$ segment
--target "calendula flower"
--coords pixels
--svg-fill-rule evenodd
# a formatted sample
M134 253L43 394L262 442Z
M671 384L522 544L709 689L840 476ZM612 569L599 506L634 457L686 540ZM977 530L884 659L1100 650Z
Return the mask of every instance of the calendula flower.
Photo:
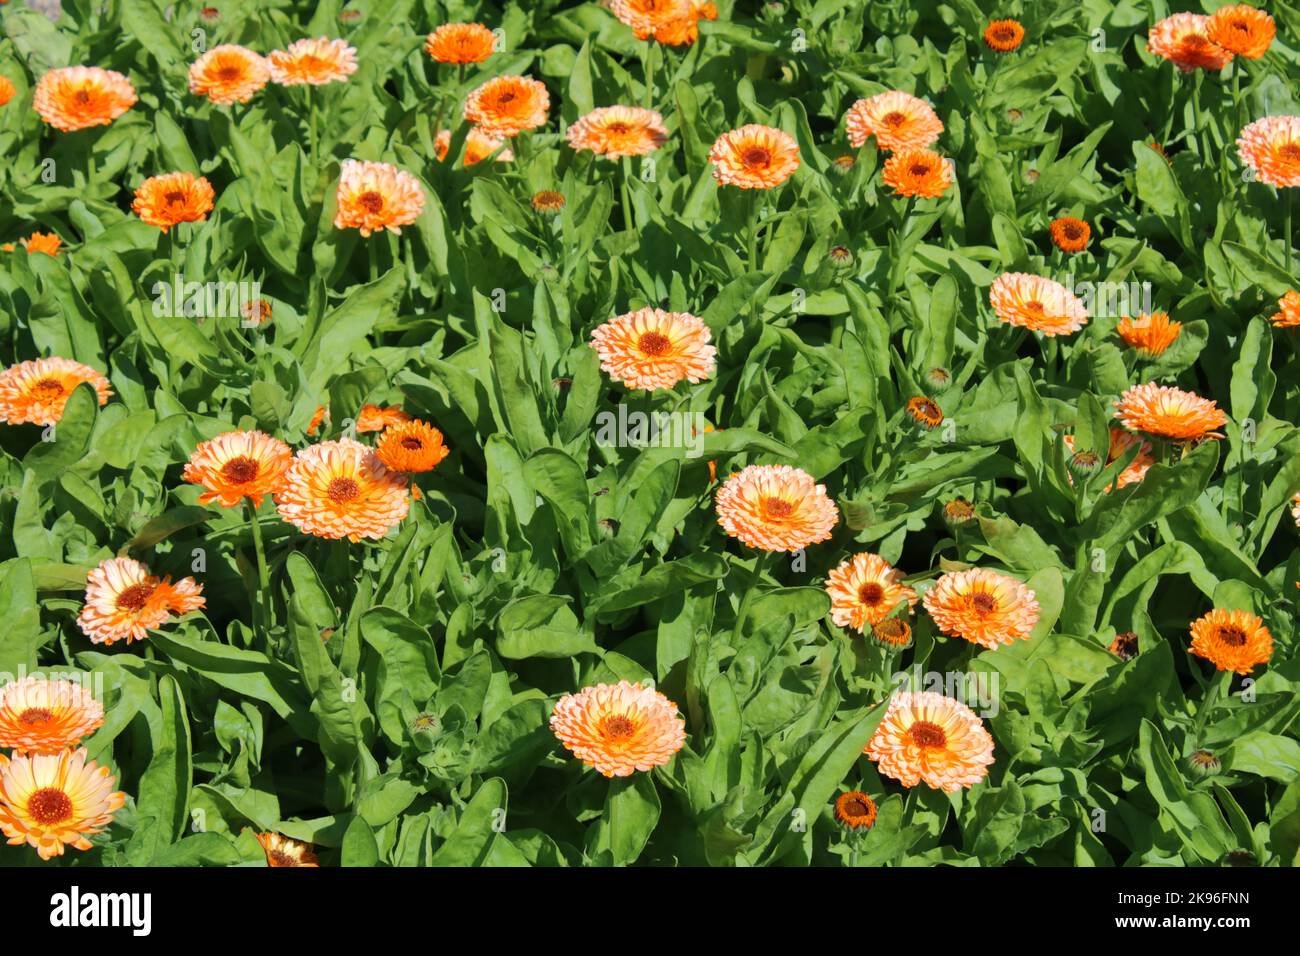
M1187 766L1195 776L1204 778L1216 775L1221 770L1221 763L1212 751L1201 749L1194 752L1187 757Z
M916 591L902 583L903 574L875 553L860 553L842 563L828 574L825 588L832 602L831 617L837 626L863 632L889 617L904 602L909 610L917 603Z
M867 794L856 790L841 794L834 803L834 817L840 824L850 831L869 830L876 820L877 810L875 803Z
M1120 658L1120 660L1126 662L1136 657L1139 651L1139 636L1133 631L1117 633L1108 648L1109 652Z
M273 832L271 833L257 833L256 838L265 852L267 865L271 867L320 867L317 858L309 845L287 838Z
M260 298L246 301L241 304L241 314L247 323L254 326L263 326L268 325L272 322L273 310L272 303L264 298Z
M1285 293L1278 301L1279 311L1271 317L1272 324L1278 328L1293 328L1300 327L1300 292L1291 290Z
M343 40L321 37L312 39L302 39L290 44L286 50L274 50L268 56L271 79L279 85L308 85L318 86L333 82L344 82L357 70L356 49Z
M958 637L991 650L1018 640L1028 640L1039 619L1040 607L1034 592L1017 579L990 569L972 568L967 570L945 573L924 596L923 603L939 630L950 636Z
M189 89L192 94L205 96L214 104L246 103L270 81L270 68L265 58L251 50L236 44L224 44L215 47L200 56L189 68Z
M329 411L326 406L322 405L317 407L307 428L306 433L310 436L317 434L322 424L329 422Z
M827 253L827 257L834 265L842 267L848 265L852 262L853 258L852 252L846 246L833 246Z
M367 404L362 407L357 416L356 423L356 432L363 433L382 431L391 426L402 424L412 420L411 416L405 412L398 406L381 407L373 404Z
M490 29L480 23L455 23L441 25L428 35L424 47L427 54L438 63L466 64L482 62L491 56L495 50L496 37Z
M421 184L413 175L390 164L349 159L343 161L336 193L337 210L334 222L335 228L358 228L363 238L385 229L400 236L401 227L416 222L423 208L426 199Z
M780 130L757 124L750 124L723 134L713 144L709 156L715 180L720 184L737 186L744 189L771 189L786 181L800 166L799 149L793 137Z
M553 190L542 190L532 196L530 203L534 210L545 215L554 215L562 211L567 202L563 194Z
M379 539L407 516L410 499L406 489L407 478L387 469L370 448L352 439L343 438L310 446L297 453L274 497L281 517L308 534L329 539L347 538L355 543L363 538Z
M959 497L947 502L943 508L943 516L946 522L955 526L965 525L975 519L976 513L973 505L968 500Z
M21 240L23 247L29 254L40 253L55 256L60 252L62 242L58 234L35 231L29 237ZM5 251L12 251L12 246L7 246Z
M1300 527L1300 493L1297 493L1293 499L1292 515L1298 527Z
M1243 162L1252 169L1259 181L1280 188L1300 186L1300 116L1269 116L1249 124L1242 132L1237 141L1238 152Z
M658 30L669 27L678 21L695 17L695 7L691 0L612 0L609 6L612 13L622 22L633 29L638 39L647 39Z
M1155 464L1151 445L1129 431L1111 426L1109 430L1109 447L1105 465L1108 466L1120 458L1134 445L1140 443L1140 448L1134 460L1116 476L1113 484L1107 487L1107 491L1117 488L1122 488L1142 480L1151 466ZM1063 440L1069 452L1073 454L1075 449L1075 440L1073 435L1065 435Z
M1246 676L1259 664L1266 664L1271 658L1274 646L1272 636L1260 617L1246 610L1215 608L1192 623L1190 652L1209 661L1220 671L1231 671Z
M113 791L116 780L108 768L89 759L87 751L82 748L54 754L16 755L10 758L0 756L0 828L11 845L30 844L44 861L62 855L69 846L81 850L92 849L89 837L102 832L125 802L125 793Z
M198 498L200 505L216 501L223 507L237 507L247 498L251 499L255 507L260 506L262 499L276 490L292 460L292 451L286 443L259 431L231 431L199 444L184 467L182 478L189 483L201 485L205 490Z
M37 81L33 97L33 107L46 123L64 132L109 124L133 106L137 100L136 92L127 77L117 72L96 67L73 66L49 70Z
M513 152L510 148L500 149L508 141L503 137L490 135L478 127L470 127L464 140L463 165L468 167L483 161L496 154L496 162L509 162L514 160ZM437 136L435 142L436 155L440 162L445 160L450 147L451 135L450 130L442 130Z
M631 389L670 389L684 379L694 384L706 379L714 373L716 348L710 344L711 332L699 318L688 313L668 312L658 308L644 308L612 318L593 330L590 344L599 356L601 367L616 382L621 382Z
M1071 334L1087 324L1088 314L1083 302L1063 285L1047 278L1021 273L1004 273L997 277L990 288L990 302L1000 321L1018 326L1026 327L1048 336Z
M1275 36L1275 24L1273 18L1265 11L1243 4L1237 4L1221 7L1209 17L1206 27L1207 36L1216 45L1234 54L1250 59L1259 59L1267 52Z
M998 53L1012 52L1020 47L1023 41L1025 33L1024 28L1021 23L1013 19L991 21L984 32L983 37L985 45L991 50Z
M944 130L944 126L931 106L924 100L902 91L894 90L856 101L845 114L845 125L850 143L855 147L862 147L871 136L875 136L879 147L884 150L923 149L933 144Z
M1218 72L1232 60L1233 54L1211 40L1208 34L1209 17L1202 15L1183 12L1174 14L1154 24L1149 32L1147 45L1149 52L1175 64L1181 72L1189 72L1199 68Z
M1090 237L1090 226L1085 221L1071 217L1062 217L1054 220L1050 225L1050 231L1053 242L1060 251L1070 254L1083 252L1087 247Z
M976 785L987 776L987 768L994 762L992 738L977 715L963 703L934 692L900 692L892 696L886 712L864 752L875 763L880 773L910 788L922 782L935 789L953 792Z
M3 106L10 102L16 94L16 89L11 80L4 76L0 76L0 106Z
M207 604L201 593L203 588L192 577L185 577L173 584L168 577L160 578L152 574L146 565L133 559L120 557L105 560L89 572L83 607L76 623L93 643L110 645L120 640L131 642L145 639L148 631L156 629L177 616L200 609Z
M909 399L906 405L906 413L917 422L930 429L937 427L943 422L944 418L942 411L934 401L924 396L916 396Z
M407 474L422 473L432 470L449 454L449 450L443 443L443 435L438 429L420 420L414 420L391 426L385 430L376 445L376 454L382 463L392 471Z
M79 683L63 679L50 679L43 676L28 676L6 683L0 690L0 746L21 753L55 754L76 746L104 723L103 704Z
M912 630L906 620L901 617L888 617L872 626L870 632L872 640L876 645L890 652L898 652L904 650L912 644Z
M480 127L485 134L497 137L513 137L525 131L543 126L546 122L550 103L549 94L543 83L529 77L507 75L493 78L475 89L467 96L463 113L465 120Z
M1148 383L1130 388L1115 403L1116 415L1127 428L1171 440L1194 440L1223 437L1215 430L1227 424L1227 416L1217 407L1215 402L1174 387Z
M888 157L883 164L882 182L893 189L897 196L935 198L940 196L950 188L953 182L953 172L950 162L936 152L926 149L902 149Z
M1171 320L1168 314L1162 311L1156 311L1149 314L1142 314L1138 318L1124 317L1118 325L1117 331L1121 338L1141 356L1145 358L1153 358L1159 356L1177 339L1181 329L1181 323Z
M817 483L807 472L791 466L752 465L729 477L715 496L719 522L726 533L747 545L768 552L795 552L810 544L828 540L839 517L838 509L826 493L825 486Z
M135 192L132 208L142 221L160 228L163 234L182 222L202 222L214 207L214 191L208 180L188 172L175 172L147 178Z
M684 721L678 714L677 706L657 690L624 680L616 684L598 684L560 698L549 720L550 729L571 753L606 777L626 777L637 771L645 772L668 762L684 743Z
M661 114L653 110L624 106L613 106L596 109L577 120L566 132L567 141L575 149L588 150L611 159L624 157L645 155L659 148L668 136Z
M113 393L109 380L93 368L65 358L52 357L21 362L0 372L0 422L12 425L31 423L44 426L57 423L61 419L66 402L78 385L86 381L95 388L99 405L104 406Z

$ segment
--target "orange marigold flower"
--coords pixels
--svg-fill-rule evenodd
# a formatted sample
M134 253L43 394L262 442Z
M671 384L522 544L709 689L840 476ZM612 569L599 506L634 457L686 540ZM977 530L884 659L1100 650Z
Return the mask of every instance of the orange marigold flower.
M1167 439L1186 440L1223 437L1215 430L1227 424L1227 416L1217 407L1215 402L1174 387L1148 383L1130 388L1114 403L1116 415L1127 428Z
M200 56L189 68L189 89L192 94L205 96L214 104L246 103L270 81L270 68L266 59L248 48L235 44L223 44L213 48Z
M720 184L730 184L746 189L769 189L778 186L790 177L800 166L799 148L793 137L781 130L757 124L750 124L721 135L712 146L709 156L715 180Z
M133 559L120 557L106 560L89 572L84 605L76 623L93 643L110 645L120 640L128 643L144 639L148 632L170 621L173 615L181 615L204 607L207 601L201 596L202 586L187 576L172 584L169 577L160 578L150 573L146 565Z
M560 698L549 720L550 729L571 753L606 777L626 777L637 771L645 772L670 761L684 743L684 723L675 704L655 689L624 680L616 684L598 684Z
M163 233L182 222L202 222L214 207L214 191L208 180L188 172L174 172L146 179L136 191L132 209L145 223L159 227Z
M1149 32L1147 45L1149 52L1175 64L1184 73L1199 68L1218 72L1232 60L1233 54L1212 41L1208 34L1209 16L1183 12L1174 14L1154 24Z
M135 104L138 98L130 81L121 73L96 67L74 66L49 70L37 82L33 97L33 107L45 122L61 131L68 132L111 123Z
M343 40L321 37L313 39L302 39L290 44L286 50L274 50L268 56L271 79L279 85L322 85L332 82L343 82L357 70L356 49Z
M1013 19L990 21L983 34L983 40L986 46L994 52L1003 53L1014 51L1020 47L1023 41L1025 33L1024 28L1021 23Z
M4 76L0 76L0 106L3 106L10 102L16 94L16 89L11 80Z
M905 602L909 610L917 603L916 591L902 583L903 574L875 553L860 553L842 563L828 574L825 588L832 601L831 618L837 626L854 629L861 633L884 620Z
M201 485L205 490L199 497L199 504L207 504L215 500L223 507L237 507L248 497L257 508L264 496L275 492L292 460L292 452L287 443L258 431L231 431L199 444L184 467L182 479L190 483Z
M1210 661L1219 671L1232 671L1241 675L1248 675L1256 665L1269 663L1274 647L1272 636L1260 617L1246 610L1215 608L1191 624L1191 653Z
M466 121L478 125L485 134L498 137L511 137L546 124L550 102L549 94L544 84L529 77L507 75L493 78L472 91L466 99L463 114Z
M94 369L69 359L52 357L25 361L0 372L0 422L12 425L27 423L42 425L55 424L61 419L66 402L78 385L86 381L95 388L100 406L105 405L112 394L112 389L108 379Z
M905 92L894 90L856 101L846 113L845 124L850 143L855 147L862 147L870 136L876 136L879 147L884 150L923 149L935 142L944 130L944 126L931 106L925 101Z
M1300 292L1292 290L1285 293L1278 301L1279 312L1271 317L1271 321L1274 326L1280 328L1291 328L1300 327Z
M995 279L990 289L990 302L1000 321L1014 325L1026 327L1049 336L1072 334L1087 324L1088 314L1083 302L1063 285L1047 278L1021 273L1003 273Z
M1159 356L1177 339L1181 329L1181 323L1172 320L1165 311L1156 311L1150 314L1142 314L1138 318L1124 317L1117 326L1119 336L1142 357L1151 358Z
M21 241L27 253L42 253L53 256L57 255L61 248L62 243L58 234L35 231L29 237Z
M616 382L621 382L631 389L670 389L684 379L694 384L706 379L714 373L716 348L710 344L711 331L699 318L688 313L668 312L658 308L644 308L612 318L593 330L590 344L599 356L601 367Z
M990 569L972 568L967 570L945 573L924 596L923 603L938 628L945 634L963 639L991 650L1018 640L1028 640L1039 619L1040 607L1034 592L1017 579Z
M1109 444L1106 465L1108 466L1120 458L1134 445L1140 443L1139 451L1133 461L1117 475L1113 484L1106 489L1122 488L1142 480L1151 466L1155 464L1151 444L1128 431L1111 426L1109 430ZM1072 455L1075 449L1075 440L1073 435L1065 435L1062 441Z
M1089 242L1091 231L1087 222L1073 217L1063 217L1054 219L1050 225L1050 231L1053 242L1063 253L1079 253L1085 250Z
M0 747L12 749L19 753L53 754L74 747L103 724L104 710L101 702L79 683L63 679L49 679L43 676L35 675L6 683L0 690Z
M913 419L927 428L932 429L941 424L945 418L942 411L934 401L924 396L916 396L909 399L906 405L906 412Z
M694 43L698 37L698 17L693 14L670 22L656 29L652 34L653 39L660 44L671 46L688 46Z
M1139 637L1136 632L1129 631L1117 633L1107 650L1125 662L1132 660L1139 653Z
M719 522L726 533L747 545L768 552L795 552L810 544L828 540L839 518L838 508L827 495L825 486L817 483L807 472L791 466L752 465L729 477L715 496Z
M470 166L485 160L490 157L507 142L506 138L490 135L478 127L471 127L468 131L464 142L463 165ZM440 162L445 160L450 147L451 135L450 130L441 130L437 136L435 142L436 155ZM513 162L514 156L512 149L504 148L496 155L496 162Z
M125 802L125 793L112 790L117 781L108 768L90 760L85 747L56 754L16 755L10 758L0 756L0 828L11 845L30 844L44 861L62 855L69 846L81 850L91 849L90 836L102 832Z
M407 478L388 470L370 448L352 439L343 438L312 445L298 452L274 496L281 517L308 534L329 539L347 538L355 543L363 538L379 539L407 516L410 498L406 490Z
M1253 171L1258 180L1278 188L1300 186L1300 116L1270 116L1254 121L1243 130L1236 143L1240 157Z
M422 473L432 470L449 454L449 449L444 445L442 433L436 428L420 420L414 420L386 428L376 444L376 455L385 466L394 471L406 474Z
M356 421L356 432L363 433L382 431L391 426L402 424L412 420L411 416L403 411L399 406L382 407L371 404L366 404L361 408Z
M336 195L337 209L334 224L336 228L357 228L364 238L384 229L400 236L401 227L416 222L423 208L426 199L421 184L413 175L390 164L346 159L342 165Z
M622 22L633 29L639 39L646 39L660 29L668 27L678 21L688 18L695 19L695 5L689 0L612 0L609 6L612 13Z
M898 652L904 650L912 644L912 630L907 621L900 617L888 617L874 625L871 629L871 638L876 645L890 652Z
M841 825L850 830L869 830L876 820L877 808L873 800L865 793L855 790L841 794L834 803L834 817Z
M955 526L961 526L967 524L976 518L976 513L974 505L964 498L958 497L944 504L942 511L945 521Z
M563 210L567 202L563 194L554 190L542 190L532 196L530 203L534 210L545 215L554 215Z
M624 106L613 106L596 109L577 120L566 132L567 141L574 149L588 150L611 159L624 157L645 155L657 149L666 141L667 131L661 115L653 110Z
M882 171L882 182L894 190L895 194L906 197L921 197L934 198L943 195L953 183L953 172L951 163L939 154L927 149L902 149L885 160Z
M319 867L318 861L311 846L282 836L277 833L257 833L255 837L265 852L268 867Z
M952 792L975 786L987 776L987 767L994 762L992 738L977 715L962 702L934 692L913 692L899 691L892 696L887 710L864 752L875 763L880 773L910 788L922 782L935 789Z
M1226 50L1249 59L1259 59L1267 52L1275 36L1275 24L1273 18L1265 11L1243 4L1221 7L1209 17L1206 32L1212 42Z
M495 52L496 37L490 29L480 23L455 23L441 25L427 36L424 48L427 54L436 61L443 63L465 64L483 62Z

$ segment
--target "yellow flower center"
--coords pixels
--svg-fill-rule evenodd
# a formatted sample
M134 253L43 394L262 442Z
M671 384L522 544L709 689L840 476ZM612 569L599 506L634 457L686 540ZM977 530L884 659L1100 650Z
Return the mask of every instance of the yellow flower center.
M73 815L73 804L71 799L62 789L48 787L36 791L28 798L27 809L29 814L35 821L43 826L51 826L68 820Z

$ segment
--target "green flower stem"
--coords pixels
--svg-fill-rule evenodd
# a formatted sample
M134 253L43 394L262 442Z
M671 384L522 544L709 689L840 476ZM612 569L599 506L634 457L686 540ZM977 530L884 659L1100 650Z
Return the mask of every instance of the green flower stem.
M766 551L759 551L755 558L750 578L738 609L732 637L733 646L740 638L743 624L753 599L758 589L768 554Z
M256 508L251 499L246 499L247 507L256 556L258 576L258 594L254 604L255 609L260 608L261 612L263 630L269 632L272 619L270 601L269 574L264 545Z
M621 196L623 208L624 226L629 233L635 230L635 217L631 197L630 182L632 174L631 157L625 156L621 160L622 169L621 190Z
M1202 700L1202 706L1198 712L1193 737L1198 747L1203 744L1203 734L1209 715L1229 689L1233 671L1223 671L1210 683L1209 688Z
M1292 198L1293 188L1284 188L1285 197L1284 206L1284 217L1283 240L1285 260L1285 270L1288 275L1293 275L1293 253L1292 222Z
M645 86L644 95L644 106L648 109L653 107L654 99L654 64L655 44L652 38L648 38L642 52L643 77Z

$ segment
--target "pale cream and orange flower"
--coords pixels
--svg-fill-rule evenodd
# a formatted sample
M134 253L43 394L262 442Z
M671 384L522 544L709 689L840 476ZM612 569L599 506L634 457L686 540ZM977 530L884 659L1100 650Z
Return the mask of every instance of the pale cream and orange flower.
M1191 624L1191 653L1210 661L1219 671L1232 671L1241 675L1248 675L1256 665L1269 663L1275 644L1269 631L1260 617L1248 611L1237 609L1230 610L1216 607Z
M159 227L163 233L182 222L202 222L214 207L214 191L208 180L188 172L175 172L147 178L136 191L131 209L146 223Z
M358 228L363 238L385 229L400 235L401 227L415 222L423 210L425 199L423 188L415 176L388 163L348 159L343 161L336 193L336 214L333 225L337 228Z
M463 157L463 165L467 167L483 161L490 157L507 142L506 138L490 135L478 127L470 127L464 140ZM443 130L438 133L435 142L436 157L440 161L445 161L451 142L451 131ZM505 147L496 157L496 162L509 162L514 160L513 150Z
M302 39L290 44L286 50L274 50L268 56L271 79L279 85L322 85L332 82L344 82L357 70L356 49L343 40L321 37L312 39Z
M262 499L277 489L292 460L292 452L287 443L255 430L226 432L199 444L184 467L182 479L206 489L198 498L200 505L216 501L223 507L237 507L247 498L251 499L255 507L260 506Z
M714 179L721 185L734 185L744 189L771 189L786 181L800 166L799 148L793 137L781 130L758 124L750 124L721 135L712 146L709 155Z
M392 471L408 474L422 473L432 470L450 453L443 441L443 434L436 428L418 419L391 426L386 429L376 444L376 454L382 463Z
M1270 318L1272 324L1278 328L1300 328L1300 292L1289 290L1278 301L1279 311Z
M356 432L363 433L382 431L391 426L398 425L412 420L411 416L402 410L400 406L389 406L383 407L372 404L364 404L359 412L356 421Z
M0 828L10 845L30 844L44 861L62 855L68 846L81 850L92 849L89 837L102 832L125 802L125 793L113 791L116 780L109 768L89 759L86 748L53 754L17 755L10 758L0 757Z
M463 114L466 121L478 125L485 134L496 137L513 137L525 131L545 125L550 104L549 94L544 84L529 77L507 75L493 78L472 91L466 99Z
M571 753L606 777L626 777L637 771L645 772L670 761L685 741L684 720L679 716L676 704L654 689L624 680L616 684L598 684L560 698L549 720L550 729Z
M146 565L134 559L119 557L105 560L89 572L83 607L76 623L93 643L110 645L120 640L128 643L144 639L148 632L170 621L174 615L181 615L204 607L206 603L201 594L202 588L192 577L185 577L173 584L168 577L160 578L150 573Z
M252 326L265 326L271 323L273 315L273 306L269 299L262 298L246 300L241 305L241 314L247 323Z
M1087 247L1091 233L1089 223L1073 217L1060 217L1051 222L1049 229L1054 245L1063 252L1070 254L1082 253Z
M36 83L32 106L46 123L64 132L109 124L137 103L137 95L130 81L121 73L96 67L74 66L49 70Z
M319 863L311 846L282 836L277 833L256 833L256 839L265 852L267 866L272 867L319 867Z
M3 106L10 102L16 94L16 89L11 80L4 76L0 75L0 106Z
M1276 30L1274 20L1266 11L1245 4L1224 5L1209 17L1206 30L1209 39L1218 46L1234 54L1250 59L1259 59L1267 52L1275 36Z
M1142 480L1151 466L1155 464L1152 445L1131 432L1112 426L1109 430L1109 444L1106 465L1108 466L1119 459L1134 445L1140 443L1140 447L1135 458L1116 477L1113 483L1107 486L1106 491L1122 488ZM1073 435L1066 435L1062 440L1072 456L1075 450L1075 440Z
M862 147L873 134L881 150L924 149L934 143L944 130L944 125L930 105L924 100L902 91L894 90L856 101L846 113L845 124L850 143L855 147Z
M1208 34L1209 16L1183 12L1174 14L1158 22L1151 27L1148 37L1148 51L1174 64L1183 72L1189 72L1198 68L1217 72L1231 62L1233 54L1212 41Z
M726 533L747 545L768 552L794 552L814 543L828 540L839 519L839 510L826 493L825 486L817 483L807 472L792 466L751 465L728 477L716 495L718 522Z
M621 382L631 389L670 389L683 379L696 384L714 373L716 348L710 344L711 331L699 318L688 313L668 312L658 308L647 307L615 317L593 330L590 344L599 356L601 367L616 382Z
M453 23L441 25L428 35L424 46L425 52L434 60L442 63L465 64L482 62L491 56L495 50L496 37L490 29L480 23Z
M938 153L928 149L900 149L885 160L882 171L882 182L900 196L934 198L941 196L950 188L953 182L952 164Z
M695 17L695 5L689 0L612 0L609 6L612 13L622 22L633 29L639 39L646 39L659 30L670 27L682 20Z
M580 118L566 131L566 138L573 149L588 150L611 159L624 157L645 155L657 149L666 141L667 131L661 115L653 110L618 105L596 109Z
M863 752L875 763L880 774L899 781L903 786L911 787L923 782L931 788L953 793L974 786L986 778L989 766L993 763L993 740L980 719L969 707L959 701L934 692L915 692L899 691L892 696L887 711Z
M405 477L386 468L370 448L352 439L343 438L310 446L299 451L274 497L281 517L308 534L329 539L347 538L355 543L363 538L379 539L407 516L410 500Z
M1143 314L1136 318L1125 317L1118 323L1117 332L1126 344L1135 349L1140 356L1153 359L1163 353L1177 338L1181 330L1181 323L1172 320L1166 312L1158 310L1149 314Z
M1019 21L1012 19L1004 19L990 22L983 33L983 39L986 46L994 52L1001 53L1011 52L1019 48L1023 41L1025 33L1024 27Z
M1148 383L1129 388L1114 404L1116 415L1127 428L1170 440L1194 440L1223 437L1216 430L1224 426L1229 419L1214 401L1174 387Z
M1250 124L1243 130L1236 143L1241 160L1251 168L1258 180L1274 187L1283 188L1300 186L1300 116L1267 116Z
M37 674L6 683L0 690L0 747L12 749L19 753L53 754L75 746L104 723L104 706L82 684L64 679L51 679Z
M270 68L266 59L248 48L235 44L222 44L203 53L189 68L189 89L192 94L206 96L212 103L222 105L247 102L270 81Z
M0 422L12 425L27 423L42 425L55 424L61 419L67 400L78 385L84 382L90 383L95 389L100 407L105 405L113 393L109 380L93 368L65 358L51 357L21 362L0 372Z
M832 602L831 617L836 626L864 632L890 616L901 604L906 603L908 612L917 602L916 591L901 582L904 575L875 553L860 553L840 564L828 574L825 588Z
M996 278L990 288L990 302L1000 321L1017 326L1022 326L1049 336L1072 334L1089 322L1085 304L1067 288L1054 280L1022 273L1003 273Z
M943 574L923 598L924 606L941 632L949 636L958 637L991 650L1030 637L1040 617L1040 607L1034 591L1017 579L991 569L972 568Z

